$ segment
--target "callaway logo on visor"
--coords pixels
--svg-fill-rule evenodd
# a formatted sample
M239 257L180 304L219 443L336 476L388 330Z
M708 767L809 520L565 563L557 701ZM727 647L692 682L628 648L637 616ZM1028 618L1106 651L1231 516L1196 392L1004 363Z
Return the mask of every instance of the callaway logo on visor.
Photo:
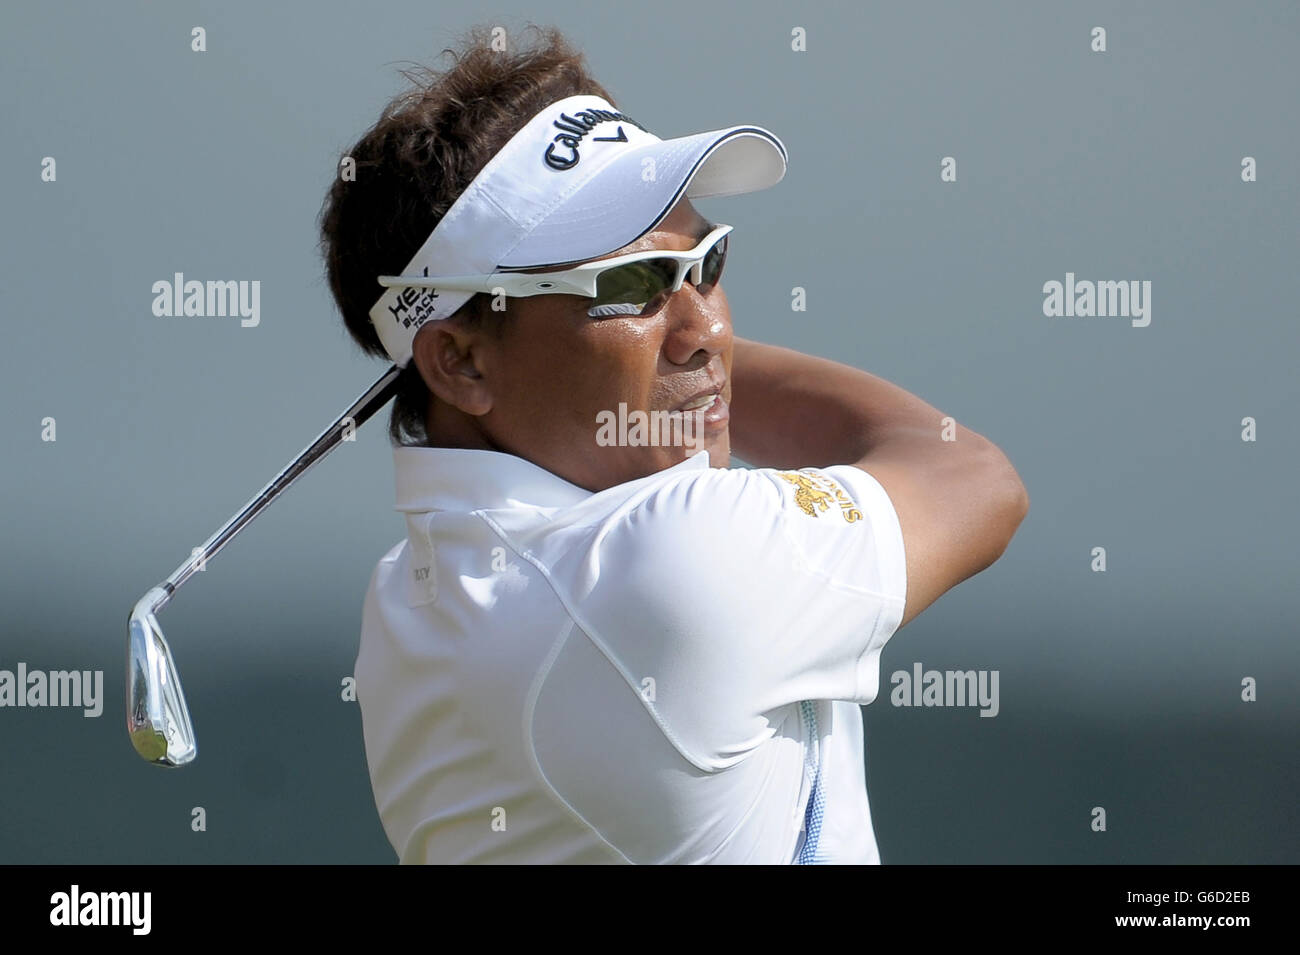
M578 149L582 139L596 126L609 122L628 123L644 131L650 132L624 113L598 109L578 111L572 118L563 112L553 126L561 131L547 148L544 154L545 163L552 168L562 171L575 167L581 159ZM629 142L626 134L620 125L617 135L609 137L592 137L595 142ZM556 143L571 150L568 156L555 153Z

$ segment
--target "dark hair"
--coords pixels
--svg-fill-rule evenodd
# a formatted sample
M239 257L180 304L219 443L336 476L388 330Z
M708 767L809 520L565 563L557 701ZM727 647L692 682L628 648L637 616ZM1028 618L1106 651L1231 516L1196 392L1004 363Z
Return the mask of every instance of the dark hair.
M382 291L375 279L382 274L399 274L472 179L527 121L554 101L573 95L599 95L613 103L612 96L588 73L584 58L556 28L531 25L525 31L536 34L536 42L516 47L512 37L493 36L493 27L476 26L463 37L460 50L444 49L454 64L441 74L423 65L399 71L413 86L385 105L378 121L341 157L336 173L348 156L356 164L353 182L337 174L324 202L320 219L320 241L330 288L351 336L368 355L386 356L368 313ZM428 444L424 426L430 395L413 360L400 375L388 433L393 444ZM452 317L499 335L509 310L493 313L487 293L477 293Z

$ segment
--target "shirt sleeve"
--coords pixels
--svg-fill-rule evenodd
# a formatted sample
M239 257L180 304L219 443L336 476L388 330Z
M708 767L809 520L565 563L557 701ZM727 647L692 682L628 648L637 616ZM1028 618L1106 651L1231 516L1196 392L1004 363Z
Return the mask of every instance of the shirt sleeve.
M705 469L659 484L606 529L588 557L593 584L577 605L576 622L615 664L684 755L703 768L720 769L735 764L776 731L781 709L802 700L844 700L866 705L878 695L880 651L901 623L906 595L905 553L899 520L885 489L866 471L845 465L784 471L772 469Z

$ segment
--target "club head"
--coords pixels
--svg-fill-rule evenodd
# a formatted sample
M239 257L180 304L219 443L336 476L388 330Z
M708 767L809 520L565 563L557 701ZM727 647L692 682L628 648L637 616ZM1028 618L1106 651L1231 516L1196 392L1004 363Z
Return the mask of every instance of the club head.
M196 745L191 721L173 659L154 612L169 596L161 587L154 587L136 604L128 619L127 728L132 744L142 758L157 765L176 767L188 764L196 757Z

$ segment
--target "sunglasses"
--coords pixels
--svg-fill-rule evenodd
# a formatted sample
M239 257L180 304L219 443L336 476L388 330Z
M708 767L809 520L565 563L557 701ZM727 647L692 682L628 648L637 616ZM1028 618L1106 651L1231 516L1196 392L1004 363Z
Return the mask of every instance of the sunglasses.
M707 295L720 279L727 256L731 225L716 225L693 250L681 251L648 250L585 263L558 272L500 271L488 275L437 277L411 276L379 276L379 284L387 286L416 287L503 294L509 297L525 297L547 294L571 294L593 299L587 313L594 318L615 315L651 316L667 301L668 294L678 291L687 279L703 295Z

